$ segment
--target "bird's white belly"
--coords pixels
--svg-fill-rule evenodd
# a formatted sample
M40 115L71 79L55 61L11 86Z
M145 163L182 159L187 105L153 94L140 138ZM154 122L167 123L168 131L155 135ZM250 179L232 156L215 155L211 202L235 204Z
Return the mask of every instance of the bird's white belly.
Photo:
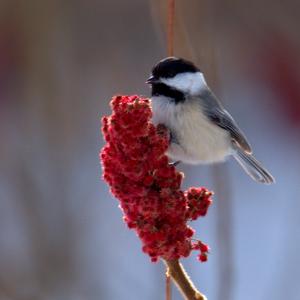
M202 112L199 103L192 102L188 103L175 105L169 103L165 100L153 99L152 103L153 113L153 119L154 123L158 124L160 123L166 125L174 134L177 142L171 144L167 152L168 155L171 159L193 164L202 163L209 163L222 161L229 155L231 150L229 134L226 131L210 122Z

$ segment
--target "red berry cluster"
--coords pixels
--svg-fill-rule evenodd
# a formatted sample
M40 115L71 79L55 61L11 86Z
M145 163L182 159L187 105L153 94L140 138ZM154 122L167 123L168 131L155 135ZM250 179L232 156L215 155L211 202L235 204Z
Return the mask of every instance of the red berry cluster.
M124 214L124 219L129 228L135 229L143 244L143 251L149 255L152 261L156 261L160 257L167 259L176 259L189 256L191 250L200 250L200 256L208 253L199 246L199 242L192 242L194 230L186 224L189 221L205 215L210 204L212 193L203 188L191 188L185 192L179 190L184 175L177 171L174 166L170 165L165 153L169 144L169 137L168 130L163 126L154 126L151 122L152 113L149 100L133 96L116 96L111 100L112 116L102 118L102 130L106 143L100 154L103 167L103 176L110 186L111 191L120 202L120 206Z
M212 201L210 197L213 193L208 191L207 190L202 188L202 189L195 188L193 187L194 188L190 188L185 192L185 196L187 200L188 208L189 206L188 215L189 219L194 220L195 220L200 216L205 216L210 205Z

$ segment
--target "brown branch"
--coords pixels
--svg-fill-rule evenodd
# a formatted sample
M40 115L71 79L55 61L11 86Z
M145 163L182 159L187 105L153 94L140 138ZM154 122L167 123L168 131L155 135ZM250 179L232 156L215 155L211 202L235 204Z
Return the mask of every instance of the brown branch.
M188 275L179 261L180 260L166 260L164 261L167 267L168 267L169 273L174 282L183 296L185 300L207 300L207 299L203 294L198 291L191 280Z
M197 290L193 283L184 269L179 260L165 260L166 268L166 300L171 300L171 289L170 278L172 278L185 300L207 300L207 298ZM175 0L168 0L167 15L167 50L168 56L174 56L174 32L175 4Z
M167 267L166 267L166 274L165 272L166 278L166 300L171 300L171 277L169 272L169 268Z
M168 0L168 22L167 27L168 25L167 36L167 43L168 47L167 50L168 56L173 56L174 54L174 26L175 8L175 0Z
M174 54L174 28L175 8L175 0L168 0L167 17L167 55L169 56L173 56ZM168 264L167 262L166 271L166 300L171 300L171 280L170 267L169 269Z

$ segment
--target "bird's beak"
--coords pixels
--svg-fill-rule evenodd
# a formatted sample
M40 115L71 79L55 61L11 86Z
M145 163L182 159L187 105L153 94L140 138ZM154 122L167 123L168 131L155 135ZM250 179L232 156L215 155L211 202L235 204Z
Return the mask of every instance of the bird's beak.
M148 84L152 84L157 83L160 81L157 79L152 75L147 79L146 83Z

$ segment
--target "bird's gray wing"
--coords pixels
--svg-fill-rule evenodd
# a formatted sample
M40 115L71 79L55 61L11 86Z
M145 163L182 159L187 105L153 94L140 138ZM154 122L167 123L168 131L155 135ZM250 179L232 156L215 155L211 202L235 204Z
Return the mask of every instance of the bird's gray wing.
M244 134L239 128L237 124L230 114L225 110L215 95L209 90L202 92L201 97L202 107L204 114L214 123L218 126L226 130L230 133L231 137L237 144L237 145L247 153L249 154L253 153L251 147Z

